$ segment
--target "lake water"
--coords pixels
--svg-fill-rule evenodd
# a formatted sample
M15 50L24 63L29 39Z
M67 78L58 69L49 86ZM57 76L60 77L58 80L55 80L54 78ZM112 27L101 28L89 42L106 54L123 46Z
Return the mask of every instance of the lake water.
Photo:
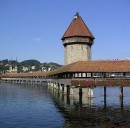
M104 103L104 91L102 87L94 88L94 98L83 98L79 100L74 96L66 96L59 92L52 89L48 89L46 86L40 86L22 85L16 84L0 83L0 128L117 128L130 128L130 88L125 86L124 91L124 97L120 99L120 92L118 87L111 87L107 88L107 97Z

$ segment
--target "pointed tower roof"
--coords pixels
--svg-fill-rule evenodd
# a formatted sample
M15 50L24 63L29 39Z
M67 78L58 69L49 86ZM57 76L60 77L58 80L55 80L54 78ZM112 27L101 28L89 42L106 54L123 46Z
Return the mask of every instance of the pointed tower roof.
M83 20L79 15L79 13L75 13L77 14L74 16L74 18L67 29L62 38L63 41L64 38L71 37L76 37L74 36L83 37L89 37L94 39L94 38L93 34L92 34L87 26L84 22Z

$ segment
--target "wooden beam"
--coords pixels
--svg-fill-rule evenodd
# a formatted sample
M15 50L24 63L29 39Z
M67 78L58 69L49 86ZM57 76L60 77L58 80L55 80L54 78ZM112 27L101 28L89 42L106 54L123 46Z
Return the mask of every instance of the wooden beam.
M104 108L106 108L106 86L104 86Z

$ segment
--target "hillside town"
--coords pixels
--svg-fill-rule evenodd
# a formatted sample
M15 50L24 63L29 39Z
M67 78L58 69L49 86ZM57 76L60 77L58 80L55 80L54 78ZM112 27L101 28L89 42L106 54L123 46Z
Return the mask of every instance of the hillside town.
M41 71L45 72L50 71L56 69L62 66L63 65L60 65L56 63L50 62L51 63L44 62L46 63L42 63L38 61L33 59L31 60L27 60L20 62L18 62L16 58L16 60L10 60L6 59L4 60L0 60L0 73L4 74L13 73L21 73L28 72L32 73L30 72Z

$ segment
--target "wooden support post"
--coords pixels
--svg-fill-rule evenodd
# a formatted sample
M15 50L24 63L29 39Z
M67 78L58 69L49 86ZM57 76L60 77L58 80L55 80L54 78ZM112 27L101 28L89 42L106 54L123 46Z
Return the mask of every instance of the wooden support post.
M104 95L106 98L106 86L104 86Z
M82 96L83 94L81 86L79 89L79 104L81 108L82 106Z
M121 86L120 89L120 100L121 106L121 110L123 110L123 86Z
M123 103L123 97L120 97L120 102L121 110L123 111L124 106Z
M104 86L104 108L106 108L106 86Z
M120 95L123 99L123 86L121 86L120 89Z

